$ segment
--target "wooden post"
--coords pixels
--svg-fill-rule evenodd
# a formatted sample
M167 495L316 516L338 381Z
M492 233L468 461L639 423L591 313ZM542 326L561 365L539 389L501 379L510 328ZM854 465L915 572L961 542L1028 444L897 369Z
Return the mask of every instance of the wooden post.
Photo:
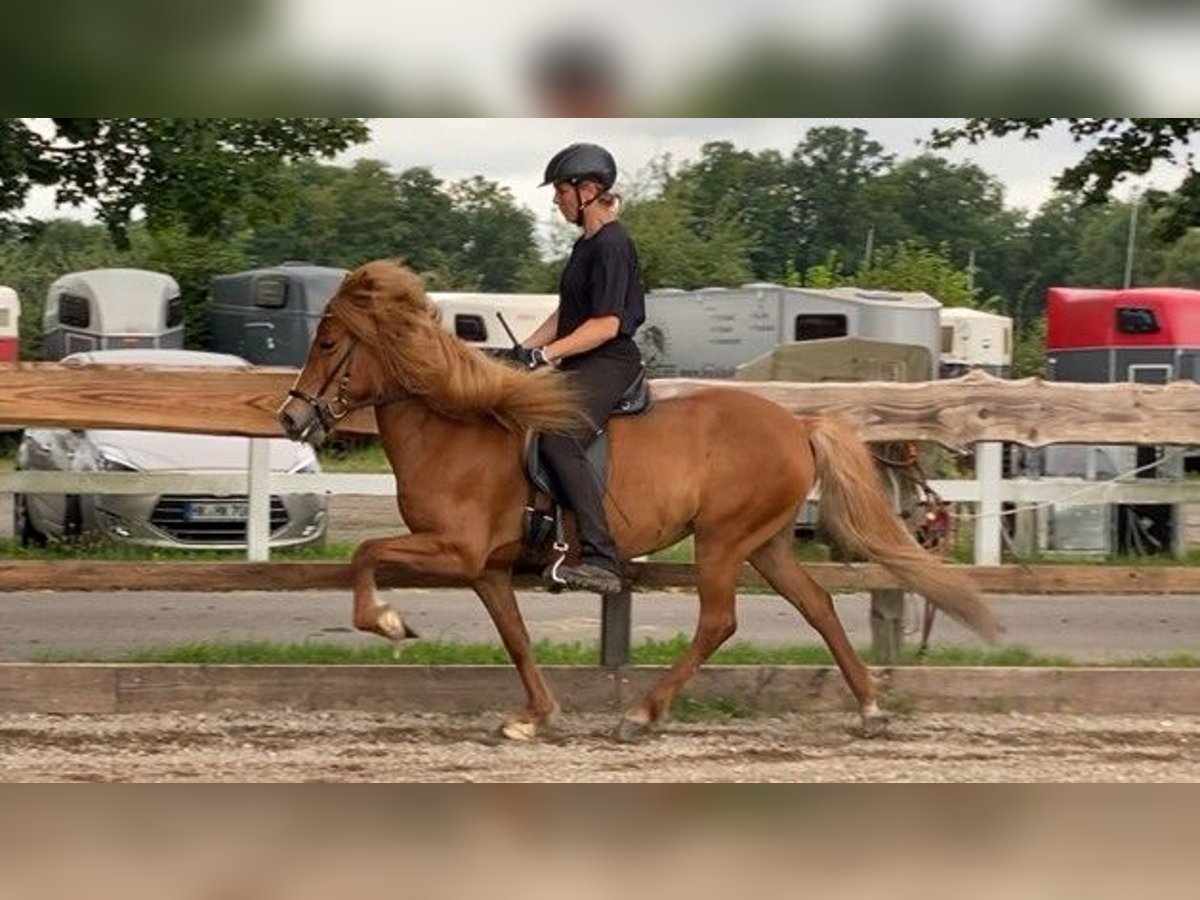
M899 663L903 644L904 590L890 588L871 590L870 624L872 639L872 658L876 665L895 665Z
M1013 513L1014 521L1013 551L1022 558L1031 556L1038 551L1040 546L1038 538L1038 510L1034 508L1022 508Z
M630 657L631 633L631 592L626 589L619 593L604 595L601 599L601 665L607 667L619 667L628 665Z

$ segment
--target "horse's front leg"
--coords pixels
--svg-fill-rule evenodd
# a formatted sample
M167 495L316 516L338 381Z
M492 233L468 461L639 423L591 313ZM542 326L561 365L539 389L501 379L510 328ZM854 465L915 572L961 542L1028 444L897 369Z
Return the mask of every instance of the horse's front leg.
M376 568L382 563L399 565L413 572L472 580L482 567L482 553L476 552L460 539L452 539L438 534L416 533L390 538L369 539L359 545L351 561L351 571L354 591L353 624L358 629L397 641L417 634L408 628L399 614L391 605L379 601L376 594Z
M472 586L484 604L511 659L518 671L526 692L527 704L524 710L509 717L500 729L501 736L515 740L531 740L547 727L552 726L559 713L559 708L534 659L529 636L512 585L509 570L489 570L482 578L474 582Z

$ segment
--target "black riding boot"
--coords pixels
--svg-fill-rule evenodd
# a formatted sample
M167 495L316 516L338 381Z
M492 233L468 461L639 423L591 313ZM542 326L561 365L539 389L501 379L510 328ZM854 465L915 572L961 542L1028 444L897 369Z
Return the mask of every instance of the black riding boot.
M603 508L603 497L598 474L594 472L586 456L586 444L579 437L546 434L542 439L542 452L555 475L577 522L581 554L578 565L561 565L555 573L555 580L572 589L587 590L603 594L617 593L622 590L621 567L618 551L609 531Z

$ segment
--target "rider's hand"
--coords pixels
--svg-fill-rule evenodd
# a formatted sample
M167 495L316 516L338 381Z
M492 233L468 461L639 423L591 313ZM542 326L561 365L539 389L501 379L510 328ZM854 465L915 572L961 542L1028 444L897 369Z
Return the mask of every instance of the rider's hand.
M509 358L521 366L533 370L550 363L541 348L529 348L518 345L509 352Z

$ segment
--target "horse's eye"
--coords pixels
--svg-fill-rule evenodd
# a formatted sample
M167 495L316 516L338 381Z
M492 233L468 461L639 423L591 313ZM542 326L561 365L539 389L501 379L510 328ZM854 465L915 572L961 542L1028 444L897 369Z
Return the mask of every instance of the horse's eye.
M325 352L333 350L336 346L336 342L330 339L321 339L318 344L319 349Z

